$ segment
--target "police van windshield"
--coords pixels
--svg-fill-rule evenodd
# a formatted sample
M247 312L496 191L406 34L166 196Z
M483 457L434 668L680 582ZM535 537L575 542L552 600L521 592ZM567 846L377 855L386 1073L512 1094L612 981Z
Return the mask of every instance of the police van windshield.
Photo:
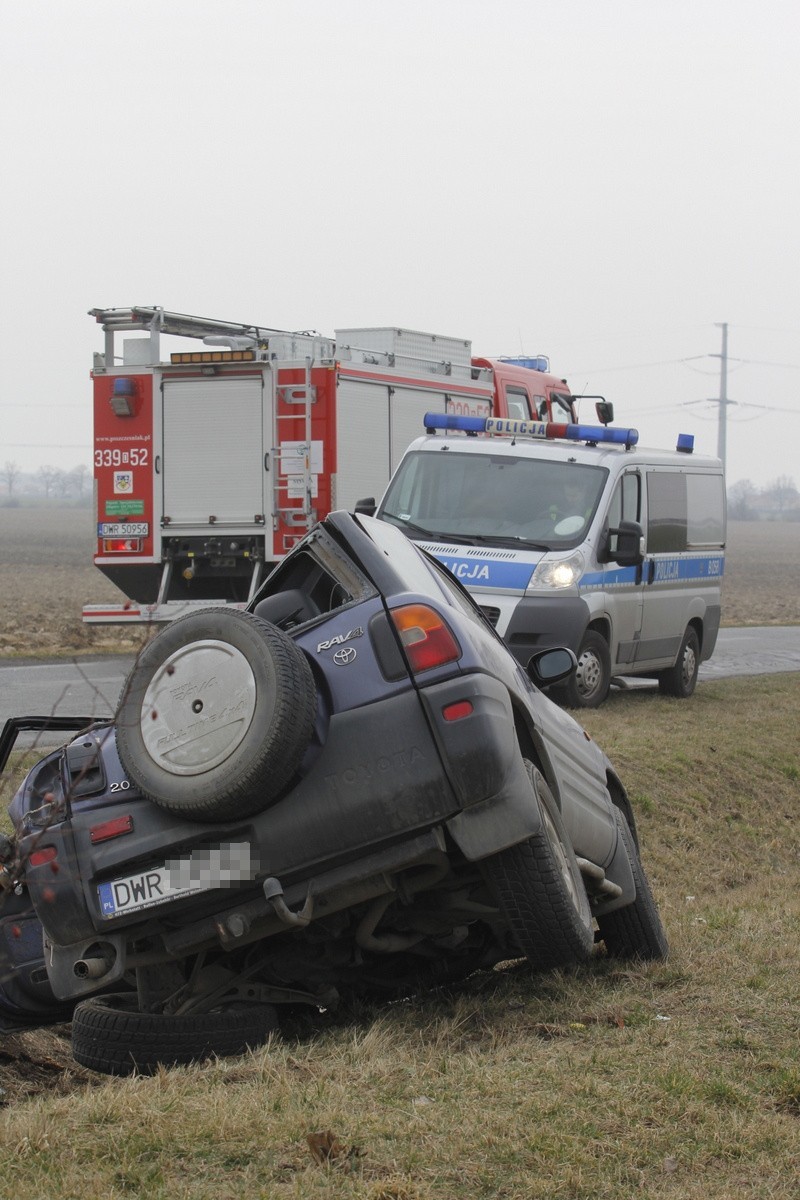
M376 516L401 527L414 539L445 540L501 544L527 544L532 548L561 549L576 545L582 540L596 510L607 475L606 468L562 461L553 461L505 455L464 454L451 449L446 453L412 453L402 460Z

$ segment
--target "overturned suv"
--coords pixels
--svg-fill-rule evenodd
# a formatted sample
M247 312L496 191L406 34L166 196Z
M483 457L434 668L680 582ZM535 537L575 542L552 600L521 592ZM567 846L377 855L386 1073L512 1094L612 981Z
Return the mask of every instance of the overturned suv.
M273 572L246 612L211 607L172 622L146 645L127 678L114 721L95 722L31 770L10 806L16 837L5 845L2 873L14 912L3 920L0 1008L16 981L16 1019L34 1021L73 1009L73 1055L83 1065L113 1074L238 1052L267 1040L279 1005L329 1007L341 996L399 996L525 954L536 970L579 963L601 942L612 957L664 958L667 941L639 858L633 817L623 785L599 747L540 691L575 668L570 650L544 650L523 671L454 576L391 525L340 511L316 526ZM14 963L22 931L29 958ZM42 927L45 953L29 956Z

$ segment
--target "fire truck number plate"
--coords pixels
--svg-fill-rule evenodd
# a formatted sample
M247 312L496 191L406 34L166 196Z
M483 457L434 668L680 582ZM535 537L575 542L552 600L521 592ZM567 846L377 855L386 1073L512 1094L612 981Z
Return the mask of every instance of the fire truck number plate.
M98 536L103 537L137 537L147 536L149 532L149 524L146 522L120 522L116 523L99 523L98 528Z

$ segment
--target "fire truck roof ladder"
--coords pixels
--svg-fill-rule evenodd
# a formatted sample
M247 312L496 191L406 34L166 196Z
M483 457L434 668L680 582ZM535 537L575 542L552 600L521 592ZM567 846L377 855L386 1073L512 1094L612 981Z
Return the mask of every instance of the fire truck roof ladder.
M313 331L288 331L249 324L234 323L170 312L159 307L140 307L105 309L96 308L88 311L103 328L105 335L105 365L108 370L114 366L114 333L136 331L149 333L151 341L151 360L154 364L159 361L160 349L159 339L161 334L202 339L208 336L219 336L248 339L254 347L266 342L271 335L280 334L296 337L314 337Z

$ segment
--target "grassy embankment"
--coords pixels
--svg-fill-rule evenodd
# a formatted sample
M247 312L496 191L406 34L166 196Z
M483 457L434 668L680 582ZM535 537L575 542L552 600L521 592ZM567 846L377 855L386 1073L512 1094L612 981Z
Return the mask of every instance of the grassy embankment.
M52 1071L50 1088L68 1087L70 1095L13 1096L1 1119L0 1177L15 1200L49 1197L146 1196L151 1200L317 1197L368 1200L617 1199L634 1195L673 1200L789 1199L800 1195L800 832L799 676L785 675L703 684L689 703L641 691L618 694L584 721L621 771L633 798L648 870L671 940L672 955L666 964L618 966L601 959L576 973L532 976L524 964L472 978L455 991L353 1014L324 1014L315 1027L286 1029L282 1040L246 1058L123 1081ZM62 1034L51 1032L24 1036L52 1059L56 1069L66 1049ZM330 1158L320 1165L306 1139L323 1130L336 1138Z

